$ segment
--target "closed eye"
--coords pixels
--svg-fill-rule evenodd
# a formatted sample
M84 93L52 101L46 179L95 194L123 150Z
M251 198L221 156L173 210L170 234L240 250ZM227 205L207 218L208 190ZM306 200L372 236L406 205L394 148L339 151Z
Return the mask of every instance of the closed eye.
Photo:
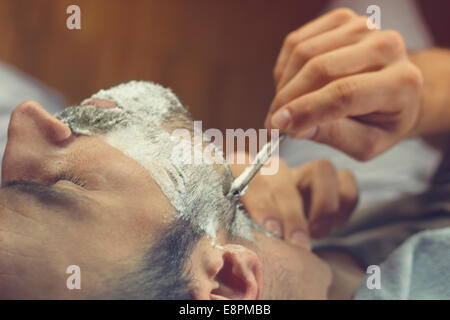
M80 187L84 188L86 187L86 183L78 176L72 173L68 172L67 172L60 175L55 179L55 183L59 181L69 181L76 185L80 186Z

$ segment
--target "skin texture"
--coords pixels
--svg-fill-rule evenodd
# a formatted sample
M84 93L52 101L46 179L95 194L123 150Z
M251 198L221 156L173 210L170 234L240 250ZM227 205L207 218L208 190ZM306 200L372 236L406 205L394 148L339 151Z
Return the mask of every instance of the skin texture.
M98 289L113 290L115 279L139 266L155 235L173 219L173 208L143 167L99 138L73 135L69 128L51 116L37 102L29 101L18 106L12 115L8 135L8 143L3 162L0 195L0 298L85 298L96 294ZM287 109L298 118L286 129L293 134L329 144L363 160L373 157L406 135L437 133L448 131L448 69L449 52L445 50L425 51L412 56L412 61L421 72L407 59L400 36L390 31L368 32L364 27L364 21L347 10L338 10L319 18L288 36L275 69L277 92L269 117L278 109ZM279 238L266 236L255 231L255 243L242 240L227 241L222 229L218 235L218 245L214 247L206 237L195 248L191 258L192 295L197 299L310 298L326 298L330 291L333 298L351 297L353 285L341 290L339 283L359 283L357 263L346 263L347 258L325 253L333 268L333 283L329 266L309 250L309 236L322 236L335 224L344 221L351 212L357 197L354 180L348 172L336 171L329 162L320 160L292 170L282 165L279 175L272 177L256 177L242 201L254 219L262 224L273 219L279 224ZM72 264L80 265L82 272L82 290L67 290L65 269ZM53 191L44 197L26 191L24 187L6 185L16 180L33 181ZM327 220L323 231L316 233L312 226L319 220ZM303 241L296 243L289 237L298 230L303 232ZM111 101L94 101L96 107L113 108ZM389 106L383 103L382 95L396 102ZM82 186L68 180L75 175ZM232 168L233 172L239 172L240 168ZM372 103L360 104L362 100ZM310 132L303 131L317 127Z
M421 70L424 80L424 94L423 107L415 130L411 135L421 135L425 136L436 135L441 135L447 133L450 127L450 92L448 89L450 86L450 49L432 48L434 49L420 51L410 55L411 61Z
M316 160L296 168L289 168L283 160L279 158L279 172L273 176L257 174L249 185L250 191L244 194L241 200L253 220L283 239L301 247L310 248L310 237L322 238L329 234L333 226L343 225L349 218L355 208L358 201L358 190L356 180L352 173L348 170L337 170L329 160ZM231 168L234 176L238 176L247 165L235 165Z
M350 9L336 9L316 19L287 35L279 54L274 70L276 93L265 122L266 128L279 128L298 138L306 138L335 147L359 160L369 160L386 150L405 137L418 136L426 137L426 141L443 150L448 150L448 131L450 127L450 94L448 89L450 85L450 50L442 49L424 50L408 55L402 36L391 30L368 30L366 17L358 16ZM286 213L280 208L273 210L277 205L261 205L254 219L263 222L276 212L279 216L278 220L269 225L285 237L287 228L288 237L292 229L308 230L312 236L319 237L327 234L333 224L342 224L353 210L356 203L357 194L353 177L350 172L336 172L330 163L320 161L297 169L304 174L288 174L298 180L297 187L301 192L305 204L302 217ZM272 203L282 203L276 200L291 192L275 192ZM316 187L311 197L300 184ZM250 207L259 205L250 197L242 199ZM310 172L314 166L316 171L314 176L317 182L311 183ZM319 201L321 194L326 194L331 201ZM317 204L309 205L308 198L316 199ZM333 191L324 191L329 185ZM316 219L321 216L334 218ZM307 229L305 215L309 224Z
M37 198L24 192L9 188L0 189L1 206L0 257L2 274L1 293L2 297L27 298L81 298L94 291L98 285L114 274L119 275L137 264L140 256L152 242L152 234L164 226L172 216L169 202L142 167L119 151L111 147L99 138L71 135L64 140L68 128L47 113L35 102L26 102L16 108L11 118L8 143L3 159L2 185L15 180L33 181L49 185L51 189L66 193L68 198L73 199L73 205L69 206L64 198L60 203ZM83 273L83 291L68 291L65 286L66 268L73 264L79 265ZM59 177L70 175L77 175L85 186L81 187ZM149 202L148 194L153 194L153 199Z
M327 144L342 151L359 160L368 160L376 156L415 131L422 105L423 91L423 77L420 69L410 61L401 35L391 30L368 30L367 25L367 17L362 17L347 9L337 9L326 14L292 32L286 37L274 69L276 94L268 113L265 125L269 128L277 128L299 138L308 137L315 141Z
M17 107L12 114L8 134L8 141L3 161L0 195L0 298L78 299L93 297L103 291L114 290L115 280L141 266L145 254L158 234L174 219L173 210L168 200L143 167L98 137L72 134L67 126L47 113L36 101L26 101ZM325 299L331 282L330 268L307 248L299 247L255 231L255 242L239 239L228 241L224 230L219 230L216 246L212 244L211 239L204 237L193 250L189 265L190 276L193 280L192 296L199 299L316 298ZM66 285L66 268L72 264L81 267L81 290L67 290ZM111 107L110 103L97 101L99 107ZM40 188L30 188L30 183L38 184Z

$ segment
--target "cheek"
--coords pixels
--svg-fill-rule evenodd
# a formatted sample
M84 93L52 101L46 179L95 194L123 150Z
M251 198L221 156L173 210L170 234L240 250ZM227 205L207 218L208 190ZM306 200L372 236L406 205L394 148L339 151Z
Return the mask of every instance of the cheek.
M77 143L78 152L74 153L72 163L84 172L83 177L86 177L87 191L100 205L96 209L89 227L91 234L97 235L103 246L125 254L134 247L149 244L149 237L163 229L174 219L174 210L166 196L162 192L160 188L151 177L150 173L135 161L127 156L121 151L110 145L101 137L79 137Z
M103 242L103 246L107 247L119 255L126 255L138 248L146 248L156 236L160 234L174 219L173 209L169 205L164 206L162 201L152 197L145 197L139 194L135 194L127 196L120 196L108 194L103 194L104 202L108 204L99 211L90 227L92 233L97 233L99 241Z
M124 228L122 231L129 234L135 241L143 241L144 243L148 243L149 237L155 237L160 235L161 231L165 229L174 219L174 214L168 207L162 210L153 206L154 207L142 208L144 207L137 208L133 208L131 212L126 213L127 217L122 221L122 225Z

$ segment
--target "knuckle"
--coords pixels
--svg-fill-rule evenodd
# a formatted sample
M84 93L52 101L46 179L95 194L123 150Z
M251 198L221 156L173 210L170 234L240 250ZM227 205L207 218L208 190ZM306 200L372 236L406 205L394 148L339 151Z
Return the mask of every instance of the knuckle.
M335 95L336 101L338 106L344 107L349 105L353 102L354 95L357 89L355 84L353 82L342 80L344 81L339 81L335 83L334 87L335 91Z
M343 23L357 16L355 12L352 10L348 8L340 8L333 10L330 14L331 17L338 22Z
M402 36L398 31L392 30L385 30L383 33L386 38L388 39L391 44L398 45L403 45L404 43L403 37Z
M407 64L404 69L404 71L400 73L400 82L404 85L408 87L413 89L417 89L421 87L423 84L423 76L419 68L418 68L411 63L407 63Z
M318 79L319 82L324 83L322 82L327 82L331 80L331 77L329 69L327 65L323 59L319 57L316 57L312 59L305 65L305 68L310 78L313 78Z
M310 59L308 51L306 48L303 44L298 44L294 49L293 53L297 59L304 61L306 61Z
M385 30L387 31L382 31L378 34L377 41L375 41L375 50L382 52L391 53L398 56L406 54L406 47L405 43L401 34L396 31L392 30Z
M356 180L353 173L348 170L342 170L338 173L341 178L341 182L345 187L341 187L340 198L341 206L343 210L347 213L349 213L355 208L358 201L358 189Z
M332 173L335 171L335 168L332 162L326 159L318 159L320 160L315 160L314 165L314 169L318 172L322 172L327 174Z
M278 66L273 69L273 75L274 79L278 80L280 79L282 74L282 70L281 67Z
M273 111L275 111L279 109L281 107L287 103L284 94L278 93L276 94L273 101Z
M314 115L312 111L307 108L307 104L304 100L300 102L300 98L296 103L294 106L291 102L287 103L285 108L289 111L292 117L292 121L291 130L293 132L302 128L302 124L314 120Z
M345 194L349 196L349 198L350 198L354 199L357 195L357 184L356 179L354 175L350 170L344 169L339 171L339 175L346 185L347 186Z
M292 48L297 44L297 35L295 31L291 32L285 37L285 38L284 42L285 46Z
M350 31L350 33L356 33L358 34L362 32L368 32L370 31L367 26L367 17L363 16L359 16L355 18L349 23L349 27L348 31Z
M339 171L339 174L345 179L350 182L355 183L356 181L354 174L350 170L346 169L343 169Z

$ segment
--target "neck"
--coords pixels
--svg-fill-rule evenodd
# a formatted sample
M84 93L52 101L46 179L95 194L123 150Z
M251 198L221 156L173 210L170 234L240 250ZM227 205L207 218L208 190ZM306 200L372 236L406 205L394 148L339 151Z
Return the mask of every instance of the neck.
M260 233L255 236L257 246L256 251L261 259L263 265L264 291L263 299L294 299L298 300L311 299L327 299L327 290L331 282L331 271L327 264L314 254L308 250L291 245L280 239L269 237Z
M362 266L362 264L353 257L345 252L335 251L324 251L317 254L331 266L333 280L328 292L328 298L331 300L348 300L352 299L355 292L360 285L365 275Z

